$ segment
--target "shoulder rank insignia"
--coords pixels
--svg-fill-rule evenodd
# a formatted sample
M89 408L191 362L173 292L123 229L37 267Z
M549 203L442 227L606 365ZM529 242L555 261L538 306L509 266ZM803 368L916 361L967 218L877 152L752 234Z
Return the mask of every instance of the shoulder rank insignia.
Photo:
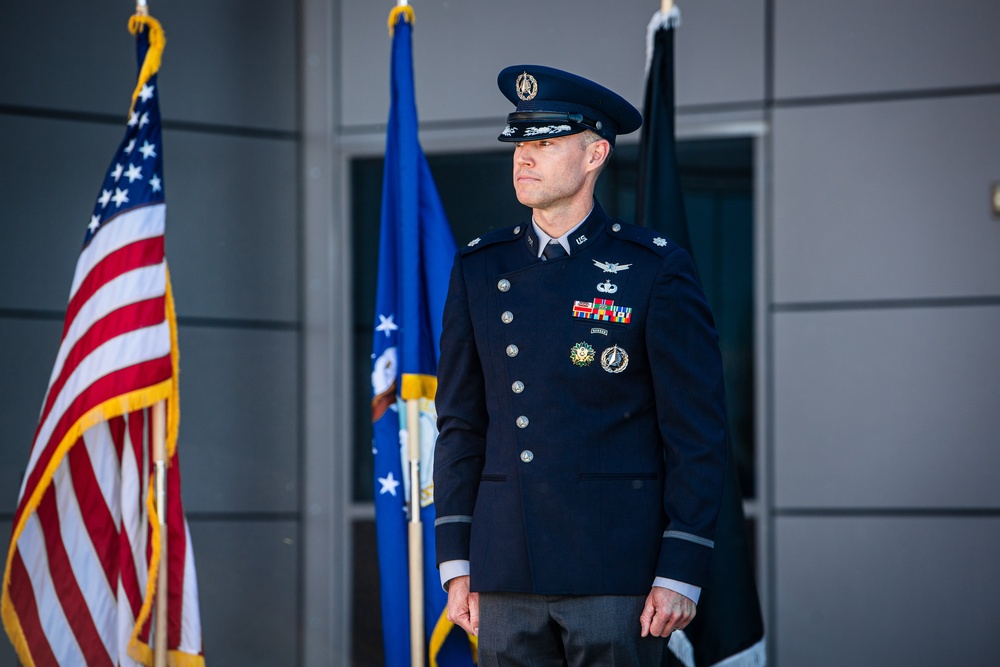
M632 264L624 264L608 262L601 262L595 259L593 261L594 265L601 269L606 273L617 273L629 269Z
M659 247L663 247L667 245L667 242L665 238L661 237L657 237L653 239L653 243Z

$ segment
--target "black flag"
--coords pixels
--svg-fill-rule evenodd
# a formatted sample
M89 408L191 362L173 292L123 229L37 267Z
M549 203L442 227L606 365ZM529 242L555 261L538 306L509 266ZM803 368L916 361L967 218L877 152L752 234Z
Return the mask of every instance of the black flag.
M702 591L695 619L684 631L672 634L670 644L672 662L687 667L708 667L725 661L726 667L762 667L766 662L763 622L746 532L742 500L734 465L729 465L718 522L709 583ZM640 144L636 218L637 223L663 232L688 251L692 251L681 192L676 159L674 76L674 29L679 23L679 12L675 6L667 15L657 12L649 25L647 38L648 64L644 104L644 122Z

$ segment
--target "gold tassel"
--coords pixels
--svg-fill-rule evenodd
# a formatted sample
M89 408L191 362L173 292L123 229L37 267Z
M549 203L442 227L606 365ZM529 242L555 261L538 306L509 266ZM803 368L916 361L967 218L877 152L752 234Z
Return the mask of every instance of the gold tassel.
M394 35L394 28L398 21L398 17L402 15L404 21L413 25L415 21L415 14L413 8L409 5L398 5L391 10L388 19L388 28L391 39Z
M142 88L159 70L166 41L161 24L153 17L137 13L129 18L129 31L134 35L142 31L145 27L149 27L149 46L139 73L138 81L132 96L132 102L128 113L130 117Z

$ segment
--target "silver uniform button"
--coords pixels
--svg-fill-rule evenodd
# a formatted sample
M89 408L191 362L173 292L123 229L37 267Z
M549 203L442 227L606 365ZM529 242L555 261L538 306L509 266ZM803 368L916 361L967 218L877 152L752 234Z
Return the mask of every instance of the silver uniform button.
M498 289L502 292L506 292L511 288L511 283L506 279L501 279L497 284Z
M522 415L516 419L516 423L518 427L524 429L529 425L529 421L526 416Z
M511 386L513 392L518 394L524 391L524 386L523 382L519 381L515 381Z
M513 344L506 347L506 352L509 357L516 357L519 351L517 346Z
M529 450L523 450L520 455L520 459L525 463L530 463L534 457L533 453Z
M512 322L514 318L514 314L510 311L506 311L501 314L501 319L503 323L508 324Z
M518 226L514 228L513 233L516 235L520 233L521 228L522 227Z
M621 230L621 225L617 223L615 223L612 227L612 231L617 232Z

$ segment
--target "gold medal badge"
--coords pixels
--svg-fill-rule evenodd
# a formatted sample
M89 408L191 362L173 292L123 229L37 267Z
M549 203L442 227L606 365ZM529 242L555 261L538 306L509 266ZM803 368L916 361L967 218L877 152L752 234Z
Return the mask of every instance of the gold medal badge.
M584 368L594 361L596 353L592 346L585 342L580 342L571 347L570 358L573 364Z

